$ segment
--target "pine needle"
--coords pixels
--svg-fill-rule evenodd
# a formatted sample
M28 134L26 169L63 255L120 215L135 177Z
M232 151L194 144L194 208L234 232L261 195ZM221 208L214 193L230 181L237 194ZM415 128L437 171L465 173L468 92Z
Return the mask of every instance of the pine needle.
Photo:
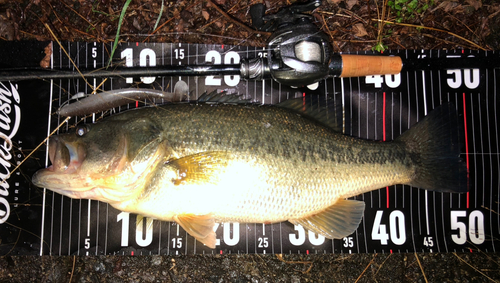
M420 268L424 277L425 282L428 283L428 281L422 266L420 262L419 258L416 252L414 254Z

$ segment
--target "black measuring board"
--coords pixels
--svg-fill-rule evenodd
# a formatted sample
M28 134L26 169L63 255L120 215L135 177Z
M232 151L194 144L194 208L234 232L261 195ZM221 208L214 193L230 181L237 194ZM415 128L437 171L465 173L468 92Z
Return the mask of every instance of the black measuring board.
M61 255L128 254L299 253L368 253L476 251L495 252L499 244L500 224L499 179L500 171L497 84L500 80L499 66L484 65L471 67L466 65L450 70L431 68L423 70L405 70L397 75L373 76L358 78L330 78L312 86L297 88L281 85L271 80L259 81L245 81L236 76L133 78L35 80L22 82L2 82L0 90L0 130L4 143L0 143L0 174L4 178L10 175L0 188L0 254L44 254ZM145 105L140 101L84 117L74 117L66 122L55 113L58 108L80 92L88 94L95 88L106 90L134 87L161 89L170 93L179 79L185 81L189 87L191 100L197 99L202 93L216 90L245 95L257 103L274 104L290 98L311 95L329 96L343 105L345 121L343 131L348 135L377 140L393 140L443 102L450 101L455 105L463 128L463 157L469 168L471 188L468 194L437 193L401 185L384 188L354 198L366 202L366 210L362 221L355 233L342 239L329 240L287 222L270 224L220 223L216 227L217 245L214 251L197 242L175 223L163 222L119 211L105 203L86 200L74 200L33 186L29 181L35 171L49 165L45 143L14 172L14 167L62 123L56 134L66 132L78 123L91 123L106 116ZM118 45L113 62L121 62L127 66L226 64L238 63L241 58L255 58L266 54L263 48L241 46L153 43L126 43ZM80 68L100 68L108 64L111 44L91 43L62 43L69 56L54 42L51 64L53 68L74 69L73 62ZM421 60L445 58L484 59L500 57L499 52L458 50L454 51L403 51L388 51L415 65ZM17 48L22 55L31 54L37 59L47 42Z

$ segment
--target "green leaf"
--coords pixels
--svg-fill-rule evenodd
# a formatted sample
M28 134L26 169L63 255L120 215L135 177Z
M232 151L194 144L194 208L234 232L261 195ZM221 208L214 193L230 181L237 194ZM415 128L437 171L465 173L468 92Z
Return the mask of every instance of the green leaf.
M116 36L114 41L112 51L110 55L110 58L108 62L107 67L111 64L113 57L115 50L116 52L117 45L119 41L119 38L121 26L127 9L129 5L132 0L127 0L124 5L121 12L119 20L118 25Z
M157 20L153 28L153 31L155 31L159 23L162 16L163 11L164 7L164 0L162 0L161 3L161 9L158 16Z

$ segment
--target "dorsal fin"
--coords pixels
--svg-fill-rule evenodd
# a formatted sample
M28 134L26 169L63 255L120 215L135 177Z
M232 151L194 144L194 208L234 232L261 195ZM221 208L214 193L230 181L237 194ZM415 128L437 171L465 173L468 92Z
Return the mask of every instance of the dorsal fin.
M338 132L342 132L343 126L343 110L341 102L333 100L331 98L318 95L307 95L301 98L297 98L289 99L276 105L278 106L289 109L299 113L304 116L308 117L325 125Z
M246 99L244 95L233 94L229 94L225 91L219 92L215 90L209 93L205 92L198 98L197 102L210 103L228 103L237 104L242 103L244 104L251 103L250 99Z

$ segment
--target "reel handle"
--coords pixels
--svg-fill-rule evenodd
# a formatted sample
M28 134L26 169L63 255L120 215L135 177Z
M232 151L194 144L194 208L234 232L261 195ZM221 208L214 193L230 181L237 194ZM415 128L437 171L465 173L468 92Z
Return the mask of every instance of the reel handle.
M397 56L360 55L352 55L344 54L333 57L330 63L330 76L349 77L360 77L374 75L397 74L401 72L403 66L402 59Z

